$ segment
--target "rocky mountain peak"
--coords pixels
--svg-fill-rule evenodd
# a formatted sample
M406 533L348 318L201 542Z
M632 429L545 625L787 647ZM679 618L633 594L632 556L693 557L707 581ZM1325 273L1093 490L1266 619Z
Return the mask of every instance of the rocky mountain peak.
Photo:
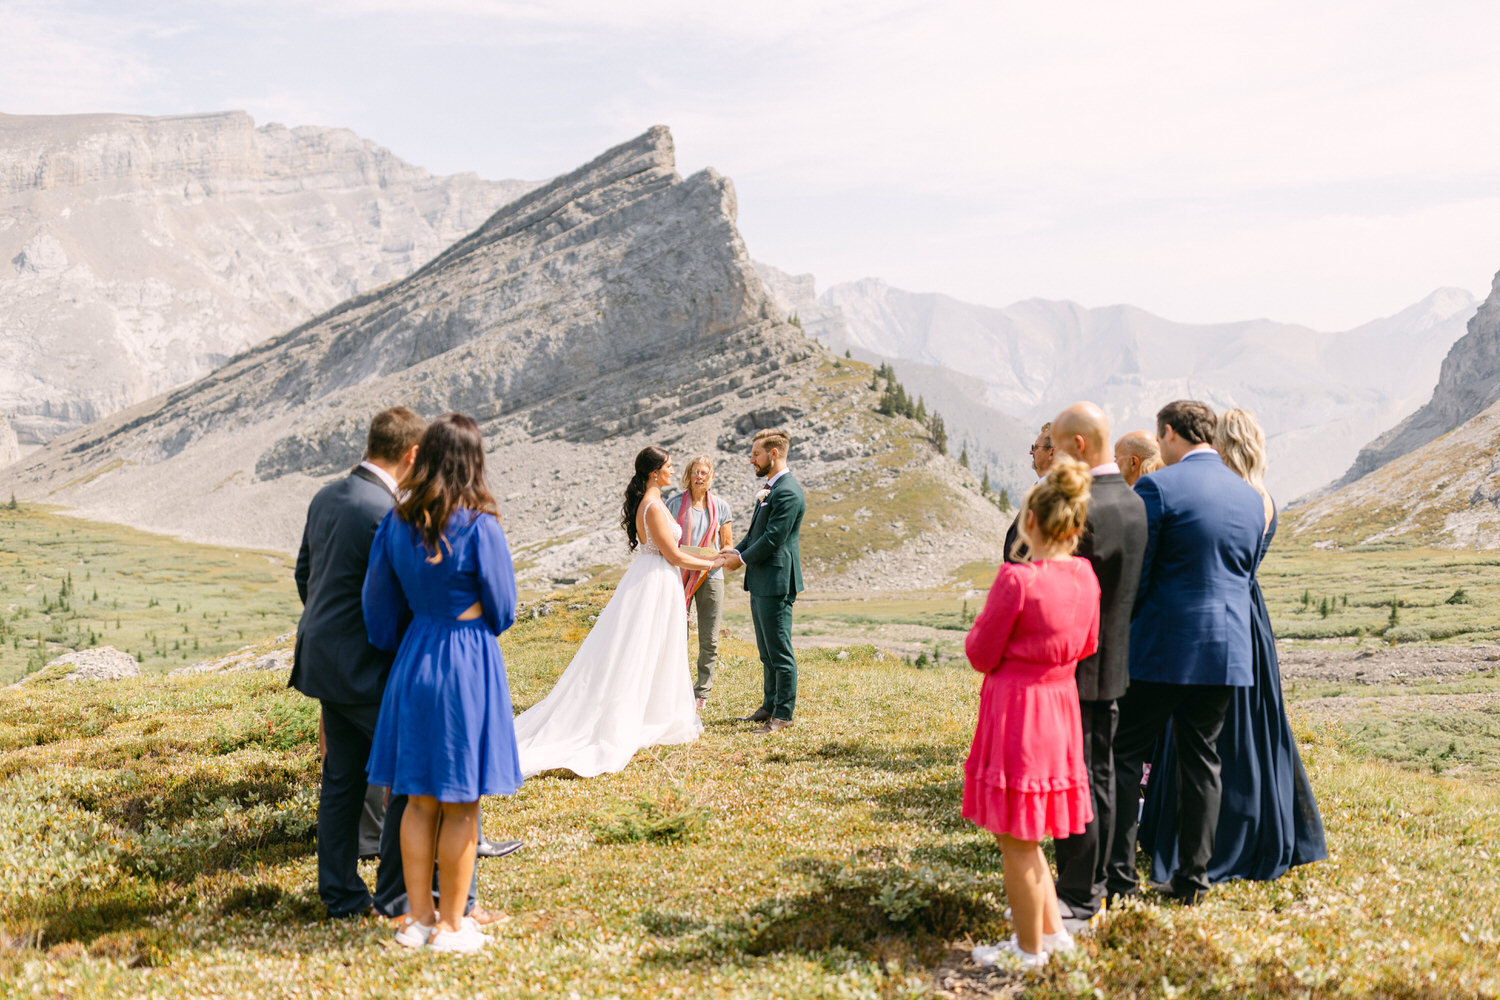
M470 174L439 178L343 128L258 126L243 112L157 117L126 115L0 116L0 412L7 412L23 445L36 446L63 432L197 377L245 349L349 297L411 273L533 184L482 181Z
M1335 486L1344 486L1450 432L1471 420L1500 400L1500 273L1496 274L1488 296L1468 322L1466 334L1453 343L1442 363L1436 387L1426 404L1363 448L1350 468ZM1446 305L1446 301L1432 302L1434 312Z

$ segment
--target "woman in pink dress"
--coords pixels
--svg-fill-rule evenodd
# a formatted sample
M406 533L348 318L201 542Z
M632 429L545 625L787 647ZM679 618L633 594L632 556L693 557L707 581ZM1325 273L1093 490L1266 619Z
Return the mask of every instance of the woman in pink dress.
M1100 588L1088 561L1072 556L1086 521L1091 478L1082 462L1060 457L1024 501L1019 530L1030 551L1030 562L1003 565L965 642L970 664L984 675L975 737L965 768L963 815L996 835L1002 854L1006 894L1011 906L1014 935L1003 944L974 948L974 961L986 966L1005 956L1027 968L1040 968L1051 952L1070 949L1074 942L1061 923L1053 877L1039 843L1044 836L1063 837L1083 833L1092 811L1074 672L1078 661L1097 649Z

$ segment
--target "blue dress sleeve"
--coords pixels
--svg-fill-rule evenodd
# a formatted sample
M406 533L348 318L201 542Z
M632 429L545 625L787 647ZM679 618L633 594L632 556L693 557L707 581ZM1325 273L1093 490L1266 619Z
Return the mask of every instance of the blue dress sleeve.
M385 516L375 534L362 590L362 608L370 644L379 649L394 650L399 646L403 621L410 616L408 604L390 559L389 548L396 518L394 510Z
M504 530L493 515L483 514L476 528L476 534L480 596L484 618L493 634L500 635L514 623L516 611L517 593L513 565Z

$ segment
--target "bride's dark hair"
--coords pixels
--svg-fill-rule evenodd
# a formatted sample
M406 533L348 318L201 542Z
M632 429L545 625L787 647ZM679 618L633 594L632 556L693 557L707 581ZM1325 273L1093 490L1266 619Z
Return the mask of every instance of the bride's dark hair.
M645 492L648 478L666 465L669 455L665 450L655 446L647 446L638 453L635 460L635 471L626 488L622 512L622 526L626 532L630 551L634 551L638 544L636 524L636 514Z
M408 495L397 505L397 516L415 529L435 563L441 557L440 545L447 545L442 535L451 516L460 509L468 510L471 520L481 513L498 514L496 504L485 483L483 439L476 422L464 414L447 413L434 420L421 437L414 466L403 483Z

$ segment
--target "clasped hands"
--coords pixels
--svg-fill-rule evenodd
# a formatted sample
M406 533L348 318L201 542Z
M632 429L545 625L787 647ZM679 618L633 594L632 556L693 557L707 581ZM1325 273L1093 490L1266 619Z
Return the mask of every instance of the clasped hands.
M710 572L723 568L732 571L741 567L743 563L735 551L727 549L719 552L711 561Z

